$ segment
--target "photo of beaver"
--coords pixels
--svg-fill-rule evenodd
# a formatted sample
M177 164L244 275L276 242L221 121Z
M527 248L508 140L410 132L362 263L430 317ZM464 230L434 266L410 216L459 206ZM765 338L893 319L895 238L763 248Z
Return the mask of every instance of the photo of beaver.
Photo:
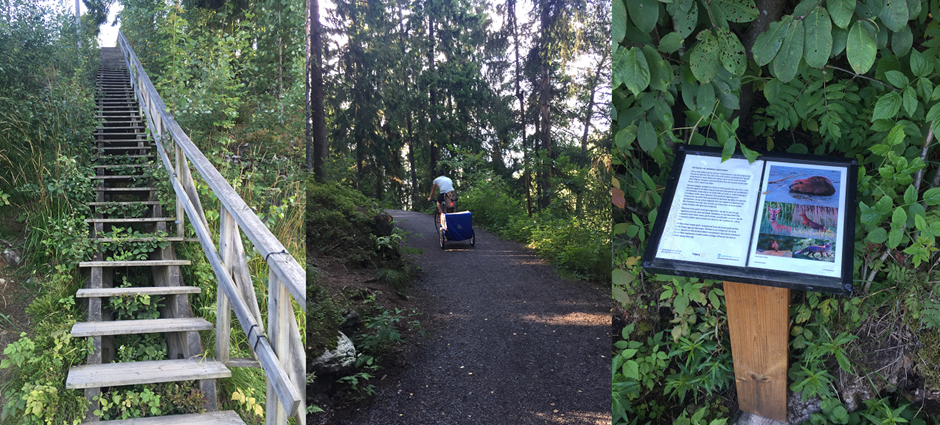
M793 167L776 165L771 165L765 195L765 201L839 208L841 173L837 170Z

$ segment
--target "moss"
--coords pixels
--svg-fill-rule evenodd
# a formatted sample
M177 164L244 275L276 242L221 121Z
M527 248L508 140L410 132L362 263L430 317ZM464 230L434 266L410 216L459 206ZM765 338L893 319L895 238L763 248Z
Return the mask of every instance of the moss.
M920 335L921 339L920 343L921 347L916 353L916 362L920 373L924 378L926 387L935 390L940 388L940 339L935 332L926 332Z
M335 182L319 183L310 178L307 183L306 226L307 248L316 252L344 258L356 258L357 263L375 255L371 249L373 244L371 234L377 233L375 216L380 214L372 201L354 189L345 187Z
M307 275L307 297L308 303L307 338L308 352L320 354L327 349L332 349L336 347L338 335L343 321L342 306L334 300L328 290L321 285L319 275L314 268L309 268ZM317 358L316 354L307 358Z

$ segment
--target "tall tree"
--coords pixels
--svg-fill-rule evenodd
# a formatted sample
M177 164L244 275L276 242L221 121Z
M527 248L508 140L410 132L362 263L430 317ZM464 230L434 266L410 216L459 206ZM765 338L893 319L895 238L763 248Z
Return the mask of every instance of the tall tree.
M324 92L322 72L322 42L318 0L308 0L308 20L307 79L308 83L307 100L308 115L307 120L308 137L307 148L307 164L308 170L312 169L316 178L325 179L326 175L324 167L324 161L328 154L328 146L326 132L326 126L324 106Z

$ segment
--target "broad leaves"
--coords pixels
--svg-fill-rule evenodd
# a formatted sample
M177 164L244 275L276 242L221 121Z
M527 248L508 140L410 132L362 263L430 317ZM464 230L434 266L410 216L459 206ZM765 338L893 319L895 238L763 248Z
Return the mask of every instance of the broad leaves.
M850 65L857 74L864 74L870 69L874 62L877 49L875 42L866 29L862 27L862 22L855 22L849 31L846 46L846 51Z

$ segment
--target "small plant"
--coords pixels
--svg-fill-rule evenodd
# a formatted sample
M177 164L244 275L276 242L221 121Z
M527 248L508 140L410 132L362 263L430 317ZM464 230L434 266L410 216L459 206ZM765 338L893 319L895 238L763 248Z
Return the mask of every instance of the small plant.
M257 402L255 397L251 396L251 390L248 395L247 395L237 388L232 394L231 399L238 402L248 411L260 418L264 418L264 410L262 405Z

